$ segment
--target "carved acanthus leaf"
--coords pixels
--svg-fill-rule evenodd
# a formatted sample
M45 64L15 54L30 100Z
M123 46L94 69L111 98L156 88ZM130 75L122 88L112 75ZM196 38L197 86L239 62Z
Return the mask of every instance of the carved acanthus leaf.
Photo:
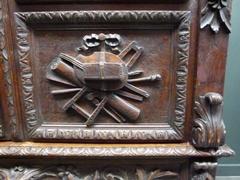
M206 26L210 26L211 30L215 32L216 34L219 30L222 23L228 33L232 32L231 31L230 14L230 12L227 6L228 6L228 0L207 0L207 4L203 9L201 13L202 15L200 25L201 29L205 28Z
M193 143L195 147L200 148L217 148L222 145L224 144L225 138L225 128L223 120L223 98L220 94L216 93L208 93L203 96L200 96L198 101L195 102L195 108L194 108L197 115L196 119L194 119L193 130Z
M162 171L159 169L152 171L150 173L145 170L141 168L140 168L136 170L137 179L140 180L154 180L163 178L176 177L178 176L178 173L173 172L169 171Z

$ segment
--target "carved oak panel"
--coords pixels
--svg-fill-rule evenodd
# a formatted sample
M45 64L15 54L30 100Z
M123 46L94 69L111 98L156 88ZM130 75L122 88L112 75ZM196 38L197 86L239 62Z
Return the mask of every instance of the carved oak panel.
M116 140L179 140L183 138L183 134L185 117L187 81L187 71L190 31L190 12L186 11L86 11L80 12L76 11L64 11L60 12L27 12L15 13L17 35L18 55L18 59L21 69L22 95L28 136L35 139L43 138L52 139L73 139L94 140L92 139L105 140L109 139ZM89 128L86 127L84 117L79 116L76 111L64 112L61 107L74 97L74 93L68 93L71 95L59 96L54 96L49 92L53 92L57 88L66 88L62 84L50 82L46 77L49 65L53 59L57 57L60 53L65 53L59 58L67 59L73 57L77 57L77 53L74 49L81 46L81 39L90 34L101 34L117 34L122 37L122 43L119 49L114 47L116 51L125 52L124 48L133 41L136 41L137 45L143 47L143 51L136 64L133 69L137 74L142 69L148 77L152 74L161 74L162 78L161 82L146 82L139 84L137 89L143 92L148 91L150 98L142 102L138 102L134 100L128 100L129 96L123 101L128 105L133 105L135 112L141 111L141 115L136 122L117 124L108 116L101 111L95 120L95 124ZM95 113L91 106L84 99L79 103L84 102L79 107L90 110ZM130 51L128 58L132 58L135 56ZM130 90L135 87L131 85ZM134 97L142 97L135 95Z
M14 0L8 1L0 0L0 114L4 115L0 121L0 136L2 141L0 145L0 179L55 179L114 180L199 179L214 179L218 158L234 155L234 151L225 144L225 128L222 115L223 103L222 95L228 36L231 28L229 11L231 0L141 0L137 1L127 0Z

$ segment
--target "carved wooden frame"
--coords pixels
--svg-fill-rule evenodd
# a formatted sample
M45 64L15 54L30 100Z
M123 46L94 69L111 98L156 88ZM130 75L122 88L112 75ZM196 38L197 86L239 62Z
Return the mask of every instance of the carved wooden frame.
M181 140L183 136L185 117L186 99L188 63L189 55L190 23L191 15L190 11L57 11L53 12L15 12L17 48L18 60L21 70L21 76L22 90L24 109L28 135L34 139L60 139L107 140ZM121 23L129 24L136 23L141 23L153 25L170 24L177 25L177 37L178 47L176 53L176 91L175 119L172 123L172 125L153 128L154 127L148 128L148 127L139 129L135 128L127 129L122 128L116 129L112 127L108 127L87 129L80 125L69 126L65 126L42 124L37 117L37 111L35 108L34 102L32 74L31 59L30 53L31 49L31 32L34 28L33 25L56 25L67 24L79 26L82 23L104 24Z

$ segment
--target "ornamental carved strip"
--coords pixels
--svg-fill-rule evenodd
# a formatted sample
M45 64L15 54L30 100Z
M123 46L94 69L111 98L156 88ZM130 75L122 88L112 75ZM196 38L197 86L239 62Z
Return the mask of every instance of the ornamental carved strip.
M26 117L28 131L30 132L36 127L40 124L39 123L37 119L36 111L34 103L33 94L33 89L32 70L30 56L30 36L28 28L25 23L17 18L16 19L16 26L17 52L19 61L21 69L21 75L22 91L24 99L25 119Z
M30 57L30 33L28 28L32 25L58 25L60 24L65 25L69 24L78 26L82 24L115 24L120 23L129 24L133 23L151 24L151 25L165 23L171 23L178 24L178 29L177 40L178 44L177 53L176 92L177 90L176 96L175 119L173 122L174 128L177 132L178 135L171 134L173 131L165 131L169 132L168 137L172 136L176 139L182 138L185 118L187 75L188 71L187 68L189 56L190 23L191 15L191 11L52 11L50 12L21 12L15 13L15 16L17 27L18 52L20 65L22 70L21 73L21 79L23 88L23 92L25 109L25 117L26 115L28 133L34 136L34 132L39 126L41 122L38 121L36 109L34 104L33 93L33 84ZM109 131L109 136L118 136L112 130L113 134ZM165 137L165 135L155 135L152 137ZM41 129L37 132L43 135L45 131L39 132ZM46 133L45 138L49 138Z
M182 146L168 147L164 146L160 147L155 146L153 147L146 146L132 147L128 147L119 145L118 147L109 147L111 146L106 147L102 146L82 147L51 146L47 147L35 146L29 146L23 145L25 146L4 146L0 147L0 156L7 156L5 157L14 156L12 157L21 156L21 157L26 156L47 157L49 156L54 157L52 156L59 157L91 157L89 158L96 157L135 157L139 158L144 157L200 157L226 157L234 155L234 152L227 146L222 146L218 150L202 151L197 150L191 146Z
M93 170L88 170L69 165L64 165L62 166L38 167L15 166L8 169L4 168L0 168L0 179L16 179L23 180L46 179L50 179L55 178L53 179L72 180L82 180L80 179L89 180L108 180L112 179L125 180L153 180L161 178L165 178L178 179L179 175L178 173L170 171L163 171L157 168L153 170L147 170L140 167L131 168L132 172L128 169L120 167L110 167L100 168Z
M15 110L13 92L13 88L10 70L9 66L9 62L7 44L7 40L5 26L7 24L5 24L7 16L5 15L6 7L3 0L0 0L0 56L2 60L3 69L4 75L5 84L7 95L7 101L9 114L11 123L10 123L13 134L16 134L16 126L17 120ZM0 136L3 136L3 132L2 127L1 125L0 132Z
M146 140L172 140L181 139L181 137L177 132L172 129L145 129L141 130L141 129L130 130L121 128L121 129L107 129L101 128L103 129L93 128L92 129L86 128L77 128L73 127L69 128L63 128L47 127L43 126L35 130L31 137L40 139L38 138L58 139L74 139L95 140L139 140L137 139Z

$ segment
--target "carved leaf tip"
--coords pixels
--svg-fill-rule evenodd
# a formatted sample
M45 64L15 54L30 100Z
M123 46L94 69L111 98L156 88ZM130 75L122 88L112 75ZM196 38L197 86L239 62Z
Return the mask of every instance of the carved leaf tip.
M205 99L209 101L212 105L219 105L223 103L223 99L222 95L218 94L219 93L210 92L204 95Z
M203 8L201 13L200 28L202 29L208 26L210 26L211 30L216 33L218 33L220 29L220 25L221 27L222 23L227 33L229 33L231 32L230 13L230 12L227 6L227 0L208 0L208 1L207 5Z

